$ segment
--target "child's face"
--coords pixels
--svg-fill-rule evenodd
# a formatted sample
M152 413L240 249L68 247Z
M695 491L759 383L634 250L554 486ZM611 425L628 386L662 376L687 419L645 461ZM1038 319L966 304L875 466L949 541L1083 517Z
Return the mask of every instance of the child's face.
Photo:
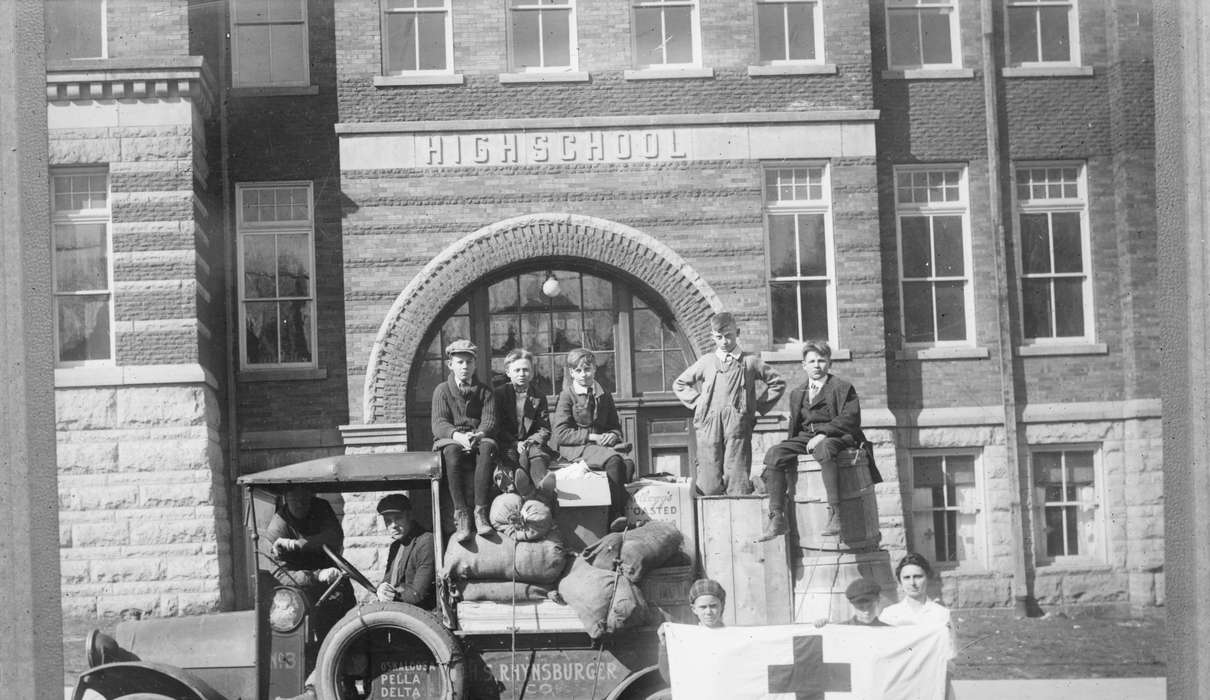
M532 363L527 359L522 358L512 361L507 368L507 373L512 384L519 389L523 389L527 388L532 380Z
M906 596L917 600L921 600L925 599L927 584L927 576L922 567L915 565L907 565L900 571L899 580L901 589Z
M451 356L446 362L447 366L457 381L463 383L468 383L474 372L475 366L475 356L464 353L458 353Z
M849 600L854 610L857 621L866 624L870 623L877 618L878 612L878 598L875 596L861 596L855 599Z
M802 363L803 368L811 380L819 380L824 378L827 374L831 364L831 359L823 356L814 351L810 351L805 354Z
M574 382L581 387L591 387L595 376L596 366L586 362L582 362L575 367L569 368L569 371Z
M693 612L698 619L701 625L707 627L717 627L722 625L721 617L725 604L714 595L702 595L695 599L691 606Z
M733 325L729 325L712 331L711 335L718 349L726 353L731 353L736 349L739 332L737 328Z

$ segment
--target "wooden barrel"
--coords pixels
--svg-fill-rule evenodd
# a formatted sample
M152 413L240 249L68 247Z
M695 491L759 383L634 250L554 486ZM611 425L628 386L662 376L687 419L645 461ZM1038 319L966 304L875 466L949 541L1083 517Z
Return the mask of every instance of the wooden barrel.
M820 533L828 521L826 492L824 488L819 464L811 455L799 456L794 494L795 507L794 511L796 546L805 549L829 551L867 551L876 549L881 541L875 491L864 452L854 449L841 451L837 458L840 505L840 535L823 537Z
M862 577L872 579L881 585L881 608L896 602L896 590L889 552L880 550L869 552L805 553L801 561L794 564L793 575L794 623L812 623L822 618L830 622L845 622L855 613L844 594L850 582Z

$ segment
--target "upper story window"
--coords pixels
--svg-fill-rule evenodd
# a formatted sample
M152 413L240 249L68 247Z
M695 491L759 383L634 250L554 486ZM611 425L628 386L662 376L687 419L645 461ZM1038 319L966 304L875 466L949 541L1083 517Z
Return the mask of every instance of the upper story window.
M1084 167L1080 164L1020 164L1015 170L1018 229L1020 240L1023 335L1026 340L1033 342L1092 340L1093 316L1090 247Z
M46 43L46 60L57 60L106 57L106 0L44 0Z
M1038 533L1038 558L1045 561L1080 559L1103 560L1105 556L1102 542L1097 473L1097 451L1089 448L1071 449L1034 448L1031 455L1035 492L1035 526Z
M309 85L309 57L307 0L239 0L231 3L232 39L232 79L235 87L284 87Z
M632 20L635 62L637 67L642 68L669 66L695 66L699 63L700 49L698 6L697 0L633 0L632 5Z
M509 0L510 35L512 64L514 69L520 71L570 70L576 66L576 31L574 9L574 0Z
M756 0L758 51L758 61L763 64L776 64L798 62L822 62L822 38L821 3L817 0Z
M977 456L969 453L913 454L912 537L913 551L927 553L938 564L968 565L979 567L985 565L985 549Z
M314 367L316 354L315 335L314 216L311 183L237 184L237 216L239 259L239 310L241 328L241 366L246 369L281 367Z
M1078 36L1078 16L1075 0L1006 0L1007 65L1022 67L1056 65L1072 66L1079 63Z
M435 72L447 72L452 70L452 29L450 0L382 0L382 23L384 71L389 75L424 71Z
M816 339L835 340L836 315L830 186L827 167L824 163L787 167L769 167L764 170L765 219L768 241L770 304L773 341L781 346L796 340Z
M896 218L899 242L899 264L904 343L910 345L948 345L967 344L972 337L973 301L971 289L969 227L967 188L965 169L957 166L896 166L895 171Z
M109 222L108 180L106 171L90 169L56 169L51 172L51 217L53 245L54 308L58 364L73 364L113 361L113 349L111 317L113 300Z
M892 69L952 68L961 66L958 16L956 0L887 0L886 12L888 67Z

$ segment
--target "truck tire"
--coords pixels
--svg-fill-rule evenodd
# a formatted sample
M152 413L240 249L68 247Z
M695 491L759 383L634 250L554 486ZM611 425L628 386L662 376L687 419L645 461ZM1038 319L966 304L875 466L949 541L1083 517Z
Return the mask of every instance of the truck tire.
M434 614L412 605L398 602L374 602L355 608L335 624L325 638L318 653L315 668L316 678L315 687L319 700L342 700L339 690L339 672L345 655L358 640L359 636L373 629L390 629L401 630L412 635L429 649L438 665L445 670L442 693L438 697L447 700L465 700L466 666L459 641L440 621Z

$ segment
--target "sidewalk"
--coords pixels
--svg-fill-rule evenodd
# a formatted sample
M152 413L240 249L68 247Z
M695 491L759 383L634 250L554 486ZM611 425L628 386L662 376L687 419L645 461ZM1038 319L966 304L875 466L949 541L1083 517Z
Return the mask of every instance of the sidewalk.
M955 700L1163 700L1166 692L1166 680L1162 678L1114 678L1110 679L1066 679L954 681Z

